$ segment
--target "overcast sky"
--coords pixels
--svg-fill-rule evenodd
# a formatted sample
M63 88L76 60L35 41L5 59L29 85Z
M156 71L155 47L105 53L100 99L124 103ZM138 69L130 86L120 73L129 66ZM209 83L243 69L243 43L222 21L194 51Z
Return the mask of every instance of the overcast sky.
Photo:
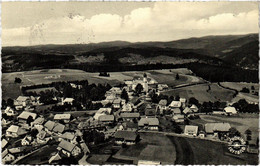
M212 35L258 33L258 2L2 2L2 45L5 46L49 44L68 44L97 42L121 40L133 42L142 41L168 41L185 38Z

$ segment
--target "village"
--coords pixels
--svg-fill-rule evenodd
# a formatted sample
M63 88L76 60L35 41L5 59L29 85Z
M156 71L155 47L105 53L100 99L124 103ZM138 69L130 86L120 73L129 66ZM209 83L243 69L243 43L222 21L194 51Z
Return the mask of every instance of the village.
M214 115L222 117L236 117L239 113L235 107L226 103L219 103L217 107L211 107L209 111L201 111L201 106L195 98L184 98L181 96L176 96L166 97L160 93L169 89L168 84L158 84L155 79L150 78L144 73L142 77L138 77L128 80L118 86L98 85L100 90L89 90L88 96L91 96L91 101L86 102L84 96L84 89L88 89L90 85L86 85L86 82L71 82L56 84L52 90L45 87L45 92L36 93L27 91L30 87L25 90L21 88L25 93L17 98L6 102L2 107L2 163L7 164L91 164L163 164L163 161L155 160L145 157L138 157L138 159L121 159L117 153L121 150L137 145L144 140L143 133L158 133L180 137L187 137L193 139L209 140L228 144L231 138L237 137L245 139L242 151L233 153L239 154L245 151L254 154L258 154L258 143L251 141L252 132L248 129L246 133L242 133L225 121L209 122L202 124L195 122L202 117ZM148 153L149 157L149 150L145 149L140 153ZM80 94L78 96L72 93Z

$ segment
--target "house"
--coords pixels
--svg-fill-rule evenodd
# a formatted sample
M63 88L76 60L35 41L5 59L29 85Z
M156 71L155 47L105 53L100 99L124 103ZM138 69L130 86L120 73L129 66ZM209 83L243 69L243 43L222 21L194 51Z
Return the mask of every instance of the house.
M197 106L193 104L190 108L194 113L197 113L199 109L198 108Z
M73 98L67 98L63 99L62 97L62 105L68 104L72 105L74 100Z
M124 121L130 120L134 120L135 119L136 120L140 118L140 114L138 113L121 113L120 116L123 120Z
M146 118L141 118L138 123L138 125L139 129L152 130L158 130L159 124L159 120L157 118L153 117L147 118L149 117L144 117Z
M186 106L186 102L187 102L186 98L180 98L179 100L182 104L183 108L184 107Z
M2 150L6 148L8 145L8 141L6 139L2 139L1 142L1 146Z
M198 132L198 126L189 125L185 125L184 134L187 135L193 136L197 136Z
M172 118L173 121L177 123L183 123L184 121L184 115L178 114L176 116L175 114Z
M122 129L121 130L136 131L138 130L138 123L135 123L130 121L126 121L122 123Z
M81 149L77 146L76 145L64 140L62 140L59 144L57 148L60 151L68 157L73 156L77 156L81 153Z
M55 122L48 120L50 121L47 121L44 125L45 129L47 132L51 132L55 126Z
M24 107L28 105L30 102L30 97L28 96L20 96L14 101L14 105L16 106L20 106Z
M31 144L33 140L33 138L32 137L27 135L28 136L26 136L21 140L21 144L22 146L26 146L31 145Z
M183 104L179 101L172 101L170 105L169 106L171 109L176 108L180 108L182 105Z
M52 131L56 133L61 134L63 133L65 129L65 125L64 125L60 123L55 123L55 125Z
M85 154L89 154L90 152L89 148L88 147L85 142L84 142L80 144L80 146L82 150L84 153Z
M69 123L71 119L71 114L56 114L54 117L54 121L59 121L61 120L65 123Z
M35 119L31 124L31 126L35 126L42 125L44 123L45 119L41 117L39 117Z
M175 115L180 115L181 113L181 112L180 108L175 108L171 109L171 110L174 116Z
M10 153L9 153L8 149L7 149L3 151L2 154L2 163L5 164L9 164L13 161L15 160L15 156Z
M54 154L56 155L51 156L48 162L49 162L49 164L53 163L53 162L61 160L62 158L60 155L59 151L58 153Z
M225 107L224 110L225 114L228 115L232 115L237 114L237 111L235 107L227 106L229 107Z
M225 122L221 123L206 123L205 126L205 130L206 134L212 134L222 132L220 133L225 133L229 132L229 130L231 127L229 123L224 123Z
M158 84L158 89L159 91L168 90L168 85L166 84Z
M36 138L37 143L42 144L46 144L49 140L53 139L52 138L47 132L42 130L42 131L39 132L36 136L37 140Z
M113 102L113 108L119 109L120 107L121 109L121 100L119 99L115 99Z
M185 110L184 108L183 113L187 115L188 114L192 114L193 113L191 109L189 107L185 107Z
M121 145L121 144L132 145L136 143L138 139L139 136L135 133L137 132L130 131L126 131L122 130L123 131L117 131L115 134L115 143Z
M18 126L16 125L11 125L6 131L6 136L9 137L17 137L21 135L28 133L27 132Z
M161 99L163 100L160 100L158 105L157 108L159 110L160 114L163 114L163 111L167 109L167 100L165 99Z
M101 108L95 113L94 118L95 119L97 120L99 117L99 116L104 115L110 115L112 111L112 109L110 108Z
M37 116L37 114L35 113L24 111L17 117L20 124L21 123L27 123L28 118L31 117L33 121L34 120L35 120Z
M122 107L121 112L130 112L134 109L133 108L131 103L126 103L128 104L124 104Z
M98 120L100 123L107 124L112 124L114 121L115 120L114 115L102 115L100 116L99 116Z
M64 140L69 142L73 144L76 144L77 143L76 139L76 135L74 133L70 132L66 132L59 137L59 141L60 141Z
M7 116L13 116L17 114L12 108L8 106L5 110L6 111L4 111Z
M2 117L1 119L1 123L3 127L8 125L12 122L10 121L9 121Z

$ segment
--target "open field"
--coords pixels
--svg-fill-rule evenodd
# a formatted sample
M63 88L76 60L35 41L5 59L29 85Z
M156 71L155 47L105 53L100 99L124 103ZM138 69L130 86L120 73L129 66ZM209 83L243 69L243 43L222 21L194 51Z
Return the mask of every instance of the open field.
M259 97L258 96L246 93L242 93L240 91L236 97L232 99L232 103L234 103L240 100L240 99L244 99L249 103L259 103Z
M2 89L4 99L12 98L16 98L21 94L20 90L20 86L25 85L41 84L45 84L53 82L63 81L88 80L90 84L93 83L108 83L113 86L117 84L122 83L126 80L131 80L134 78L141 77L142 79L144 73L147 73L148 77L149 78L156 81L160 83L165 83L170 86L174 86L184 84L198 82L203 81L203 80L194 76L184 74L190 74L190 71L186 69L177 69L167 70L158 70L140 71L118 72L110 72L110 77L100 77L98 73L94 73L86 72L81 70L67 69L44 69L42 70L37 70L20 72L6 73L2 73ZM22 83L18 84L14 84L15 77L18 77L22 79ZM176 73L180 73L180 80L175 80Z
M231 101L235 92L234 91L228 90L218 86L216 83L214 83L210 84L210 90L207 92L207 91L209 88L209 86L206 84L197 85L180 88L171 90L164 92L163 93L163 94L171 96L172 95L174 96L178 95L181 97L183 97L188 99L192 97L194 97L200 102L209 101L213 102L218 101Z
M254 87L257 92L259 88L259 84L255 83L251 83L235 82L221 82L221 86L222 84L223 86L238 90L238 91L242 90L243 87L245 87L249 89L251 89L251 86L255 86Z
M162 164L174 164L176 157L175 147L167 136L161 134L151 133L140 133L141 141L135 145L120 150L113 156L114 158L123 159L134 160L135 165L136 164L138 160L162 161L161 165Z
M219 142L215 142L207 140L190 138L182 137L177 137L169 136L172 142L176 145L177 157L175 164L182 164L186 165L191 164L201 164L205 165L209 164L220 165L218 164L226 165L230 164L235 165L254 164L258 164L258 157L259 156L246 153L243 154L239 156L234 156L227 152L227 147L226 145Z
M202 124L213 122L226 122L230 123L231 127L234 127L243 135L247 129L250 129L252 132L252 138L251 143L255 144L258 136L258 130L259 122L258 115L256 114L245 114L241 113L236 116L232 116L216 115L200 115L200 117L201 119L192 120L192 122L204 125Z

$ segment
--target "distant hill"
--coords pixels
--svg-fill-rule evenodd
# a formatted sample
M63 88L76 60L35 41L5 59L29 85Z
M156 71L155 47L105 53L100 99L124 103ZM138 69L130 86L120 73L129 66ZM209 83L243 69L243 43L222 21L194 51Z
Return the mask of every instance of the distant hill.
M55 45L44 45L25 47L2 47L2 53L3 71L16 71L52 67L58 68L72 64L93 64L91 65L100 64L118 64L134 65L141 64L154 64L158 63L165 64L181 64L193 62L198 62L208 64L227 64L244 68L254 69L258 69L258 34L249 34L247 35L236 35L214 36L209 36L197 38L191 38L166 42L141 42L133 43L122 41L117 41L97 43L83 44Z

